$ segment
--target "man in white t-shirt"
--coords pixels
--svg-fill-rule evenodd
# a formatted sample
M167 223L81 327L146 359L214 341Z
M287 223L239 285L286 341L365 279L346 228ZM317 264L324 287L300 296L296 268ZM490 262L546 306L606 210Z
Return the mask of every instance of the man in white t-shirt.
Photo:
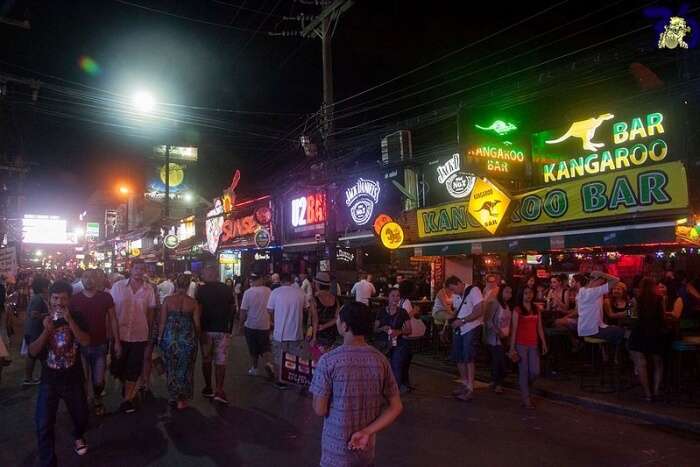
M254 376L258 374L258 362L259 358L269 352L270 344L270 316L267 310L267 306L271 293L271 289L263 285L263 278L256 274L250 274L251 287L245 291L242 298L240 314L240 322L243 329L251 360L251 366L248 372L249 375Z
M291 278L288 273L280 274L281 286L271 292L267 305L267 311L271 314L273 326L272 345L273 361L277 367L275 388L286 390L287 386L281 379L281 368L283 353L287 353L308 358L304 337L304 309L307 308L308 303L304 294L300 288L291 285ZM314 307L310 307L309 312L312 324L311 345L315 345L315 339L318 326L318 318Z
M369 300L376 292L374 285L371 283L370 278L367 274L361 273L359 281L355 283L351 290L350 294L355 296L355 301L360 302L366 305L369 305Z
M474 285L467 287L464 282L455 276L450 276L445 280L445 285L453 294L453 308L457 314L457 318L450 323L455 331L453 343L453 357L457 363L460 379L461 387L454 391L453 395L464 402L473 399L473 393L475 374L475 360L482 331L483 319L482 294L480 289Z
M621 327L605 325L603 318L603 310L604 296L619 282L619 278L599 271L593 271L589 280L584 274L578 274L574 276L574 281L579 290L576 299L578 315L578 336L583 337L596 337L616 345L620 343L624 337L624 331Z

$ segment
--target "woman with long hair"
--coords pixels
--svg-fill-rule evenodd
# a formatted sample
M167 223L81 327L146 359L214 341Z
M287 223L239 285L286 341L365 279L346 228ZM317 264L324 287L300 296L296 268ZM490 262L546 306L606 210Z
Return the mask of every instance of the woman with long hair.
M631 307L631 299L628 297L626 285L622 282L618 282L612 289L609 297L605 299L604 306L604 310L607 324L618 325L620 320L626 317L628 308Z
M684 301L678 294L674 282L667 279L657 282L656 289L657 294L661 297L665 317L676 321L680 320L684 310Z
M535 292L530 288L524 288L520 302L513 311L510 347L510 358L518 362L519 380L522 402L524 407L530 409L534 408L530 398L530 389L540 372L540 358L538 348L538 336L542 346L542 355L546 354L548 350L542 324L541 313L533 303Z
M176 290L174 294L166 298L161 308L160 347L162 351L169 395L169 401L171 405L176 405L179 411L187 407L187 401L193 397L193 371L196 358L198 337L201 331L200 318L200 311L196 301L187 295L191 279L191 275L179 274L176 280Z
M665 339L664 332L664 297L660 296L655 283L651 278L645 277L640 283L640 289L637 313L638 317L631 332L629 340L629 349L637 370L646 400L650 402L659 395L659 390L663 375L663 361L662 357ZM653 371L651 375L649 369L649 358L653 364ZM652 385L650 385L650 376L652 376Z
M339 309L336 297L330 292L331 278L330 274L326 272L318 272L315 277L313 283L314 288L313 293L313 306L315 306L318 316L318 328L316 338L316 345L318 349L315 359L320 358L320 355L328 352L333 348L339 335L337 329L336 323ZM314 353L314 349L312 349L312 354Z
M512 307L513 291L511 286L507 284L503 284L497 289L495 301L491 301L488 295L485 299L487 309L484 318L486 333L486 342L490 352L491 357L492 375L492 382L491 387L495 393L500 394L503 392L502 385L506 370L506 365L503 341L509 337L512 317ZM485 296L487 291L485 288Z

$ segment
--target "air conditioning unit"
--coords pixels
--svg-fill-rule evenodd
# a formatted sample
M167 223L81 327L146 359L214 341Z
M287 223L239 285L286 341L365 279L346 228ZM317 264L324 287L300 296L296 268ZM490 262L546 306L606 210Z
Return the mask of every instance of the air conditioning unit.
M408 130L399 130L382 138L381 142L382 156L382 161L384 165L387 165L412 159L413 155L412 150L411 132Z

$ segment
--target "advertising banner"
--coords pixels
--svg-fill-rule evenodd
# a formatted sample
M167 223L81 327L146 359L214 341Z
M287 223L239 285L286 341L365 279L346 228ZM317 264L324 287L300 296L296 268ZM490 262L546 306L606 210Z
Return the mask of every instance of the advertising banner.
M305 359L284 351L282 356L281 377L282 381L303 386L309 386L311 382L316 364L313 360Z
M270 198L256 203L242 203L235 206L234 213L231 217L224 219L221 228L220 238L218 244L219 248L246 247L246 248L265 247L256 243L256 236L261 237L260 231L266 238L267 247L273 239L272 219L272 210Z

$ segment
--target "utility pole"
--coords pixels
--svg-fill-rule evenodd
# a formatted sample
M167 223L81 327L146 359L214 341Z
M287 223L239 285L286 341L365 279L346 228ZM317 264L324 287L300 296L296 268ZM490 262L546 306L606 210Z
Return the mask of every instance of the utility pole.
M301 36L306 37L317 37L321 39L322 45L323 87L323 100L321 110L321 131L325 149L325 178L327 182L326 217L325 233L326 253L328 257L331 285L330 290L333 295L337 295L337 247L338 237L336 225L336 201L337 187L333 179L334 175L331 162L333 157L332 145L334 92L333 87L332 52L332 37L341 15L353 5L353 0L336 0L324 8L319 15L311 20L308 24L304 25L306 17L301 16L302 28Z
M170 145L166 143L165 148L165 188L164 211L164 220L163 220L165 235L164 233L163 239L168 235L170 224ZM164 240L162 243L163 275L167 277L168 248L166 248Z

